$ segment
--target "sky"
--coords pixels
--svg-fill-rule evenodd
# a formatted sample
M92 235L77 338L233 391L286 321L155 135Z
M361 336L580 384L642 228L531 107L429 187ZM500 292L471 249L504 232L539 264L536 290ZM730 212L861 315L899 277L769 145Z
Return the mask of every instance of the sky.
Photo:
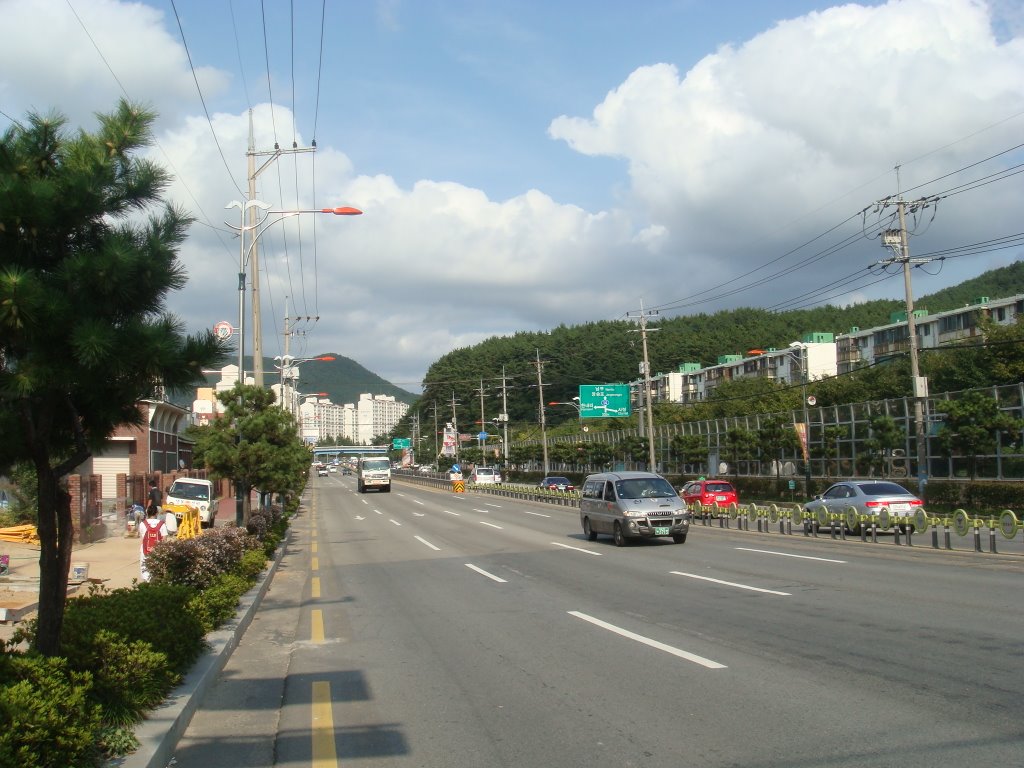
M253 125L257 198L277 212L352 205L362 216L268 214L257 241L263 354L269 358L287 353L299 357L338 352L406 390L417 391L432 361L493 336L656 313L666 317L750 306L774 311L904 297L903 274L878 234L893 227L898 195L908 201L913 294L922 296L1024 258L1024 2L1016 0L896 0L835 5L811 0L559 0L380 0L373 2L250 0L0 0L0 131L31 112L64 114L71 129L89 129L124 96L159 113L150 155L174 176L166 196L197 218L180 253L190 281L166 305L194 333L223 321L238 326L241 211L226 206L247 199L247 138ZM247 290L246 332L252 324Z

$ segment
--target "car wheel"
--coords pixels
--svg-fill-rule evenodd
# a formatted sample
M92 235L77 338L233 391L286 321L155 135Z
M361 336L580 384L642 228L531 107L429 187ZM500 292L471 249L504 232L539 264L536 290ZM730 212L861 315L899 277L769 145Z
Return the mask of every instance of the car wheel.
M589 518L584 518L583 523L583 531L585 536L588 541L594 541L597 539L597 535L592 529L591 523Z
M680 544L685 543L688 534L673 534L672 539L675 544Z
M614 524L613 534L613 538L615 546L622 547L626 545L626 539L624 535L620 524L618 522Z

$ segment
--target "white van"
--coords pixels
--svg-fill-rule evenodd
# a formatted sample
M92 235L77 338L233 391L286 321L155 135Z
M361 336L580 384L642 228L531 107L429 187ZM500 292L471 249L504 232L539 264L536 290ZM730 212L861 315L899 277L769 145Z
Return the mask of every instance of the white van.
M676 543L685 543L692 515L673 487L659 474L638 471L600 473L587 476L582 487L580 499L580 518L585 537L590 541L596 540L599 533L610 534L616 546L623 546L631 539L670 537Z
M498 469L494 467L487 467L482 466L474 468L469 481L474 484L497 484L501 482L500 473Z
M215 496L212 482L204 479L188 478L180 478L175 480L167 491L165 505L182 505L198 509L201 527L213 527L218 510L219 501Z

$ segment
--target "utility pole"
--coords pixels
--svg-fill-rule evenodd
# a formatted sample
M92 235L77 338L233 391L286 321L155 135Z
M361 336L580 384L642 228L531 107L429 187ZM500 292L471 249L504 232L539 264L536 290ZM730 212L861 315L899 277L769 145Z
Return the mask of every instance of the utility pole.
M910 265L928 263L932 260L927 258L910 259L906 216L908 204L901 196L895 202L897 209L899 226L898 230L884 230L881 236L882 246L893 251L894 257L877 263L887 266L896 263L902 263L904 280L909 352L911 366L918 487L918 495L923 499L928 476L927 442L924 413L928 392L928 379L920 375L917 339L910 271ZM937 198L923 198L909 203L911 212L916 213L937 202ZM876 210L883 209L893 202L889 198L876 203Z
M249 109L249 138L247 154L248 201L256 199L256 178L275 160L283 154L296 154L316 151L316 147L300 148L293 142L292 149L281 149L276 142L273 150L255 151L253 112ZM253 371L255 386L264 387L261 318L259 291L259 262L257 242L254 237L251 247L250 262L252 293L253 347ZM257 212L254 207L249 209L249 230L254 232L257 224ZM264 156L268 158L258 169L256 166L256 156ZM241 234L244 253L245 235L246 229Z
M642 298L641 301L641 309L637 312L628 312L626 317L636 317L639 321L639 331L641 335L643 356L642 371L644 378L641 406L645 404L647 417L647 436L649 460L649 471L656 472L657 468L655 459L653 415L650 390L650 367L647 340L647 318L659 316L657 311L644 311ZM659 329L649 329L653 332Z
M545 402L543 394L543 383L542 379L543 363L539 356L539 349L536 349L536 359L535 364L537 371L537 379L539 395L539 411L542 440L543 464L544 477L549 474L549 464L548 451L546 437L545 410Z
M505 372L505 367L503 364L502 369L502 412L499 414L498 419L502 426L503 431L502 440L502 456L504 465L506 465L505 471L507 474L508 454L508 423L509 419L507 410L507 378Z
M458 463L460 458L461 439L460 439L457 422L455 393L453 390L451 402L452 412L452 427L456 438L455 453L456 463Z
M480 436L486 434L484 407L484 384L482 376L480 382L479 394L480 398L480 430L478 433L478 447L481 453L481 460L484 466L487 464L485 453L485 444L486 438Z

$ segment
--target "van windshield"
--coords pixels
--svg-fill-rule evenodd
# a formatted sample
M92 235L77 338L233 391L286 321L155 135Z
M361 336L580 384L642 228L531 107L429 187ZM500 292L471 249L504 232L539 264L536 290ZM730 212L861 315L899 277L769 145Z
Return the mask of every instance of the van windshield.
M207 486L200 484L175 481L168 490L168 496L183 499L209 501L209 490Z
M616 491L619 499L656 498L666 498L673 497L678 495L670 484L664 479L660 477L652 478L639 478L616 481Z
M362 469L371 471L388 470L390 469L390 461L386 458L382 458L380 459L371 459L362 461Z

